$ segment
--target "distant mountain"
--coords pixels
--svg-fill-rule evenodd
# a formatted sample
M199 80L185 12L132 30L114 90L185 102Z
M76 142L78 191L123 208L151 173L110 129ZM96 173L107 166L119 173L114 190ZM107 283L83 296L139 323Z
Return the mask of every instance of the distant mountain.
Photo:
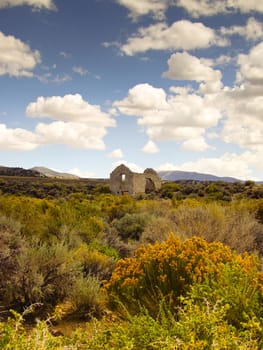
M58 172L45 167L34 167L29 170L35 171L46 177L58 178L65 179L78 179L79 177L75 175L71 174Z
M229 177L219 177L214 175L201 173L194 172L180 171L175 170L173 171L159 171L158 173L162 180L171 181L187 180L202 181L210 181L217 182L215 181L232 182L230 183L237 182L241 182L241 180L235 178Z
M18 167L12 167L0 166L0 175L5 176L12 176L31 177L39 177L43 176L36 170L32 169L25 169Z

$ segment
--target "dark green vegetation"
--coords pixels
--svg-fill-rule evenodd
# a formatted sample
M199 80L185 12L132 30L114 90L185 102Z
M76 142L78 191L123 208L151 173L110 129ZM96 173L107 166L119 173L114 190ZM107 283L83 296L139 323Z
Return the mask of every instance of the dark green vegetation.
M250 181L243 183L202 183L194 182L164 183L161 192L137 198L110 195L106 180L63 180L40 178L0 177L0 349L201 349L261 349L263 345L263 284L262 267L263 245L263 187ZM84 322L82 328L62 337L54 337L49 331L61 320L76 320ZM28 323L41 319L28 330Z

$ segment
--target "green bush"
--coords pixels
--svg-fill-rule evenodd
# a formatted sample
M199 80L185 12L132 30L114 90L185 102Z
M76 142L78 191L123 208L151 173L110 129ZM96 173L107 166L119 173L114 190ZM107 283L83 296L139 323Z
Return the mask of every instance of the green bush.
M139 240L142 233L146 225L147 219L146 215L140 214L132 214L126 213L123 217L119 219L115 219L112 223L113 226L117 231L120 236L123 240L127 241L128 239Z

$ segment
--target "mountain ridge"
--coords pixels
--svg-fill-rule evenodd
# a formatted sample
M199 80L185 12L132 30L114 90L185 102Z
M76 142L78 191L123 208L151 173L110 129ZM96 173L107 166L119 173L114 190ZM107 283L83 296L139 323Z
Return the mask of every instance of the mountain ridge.
M21 167L13 167L1 166L0 164L0 175L3 176L10 176L31 177L40 177L64 179L79 179L79 177L75 175L67 173L59 172L53 170L45 167L37 166L29 169L25 169Z
M233 183L234 182L242 182L242 180L236 178L230 177L222 177L210 174L186 171L172 170L167 171L163 170L164 171L159 171L158 173L162 180L171 181L189 180L198 181L210 181L214 182L218 181L229 182Z
M47 177L59 178L66 179L78 179L80 178L76 175L71 174L63 172L59 172L46 167L38 166L36 166L30 169L31 170L36 171L40 173L41 174L45 175Z

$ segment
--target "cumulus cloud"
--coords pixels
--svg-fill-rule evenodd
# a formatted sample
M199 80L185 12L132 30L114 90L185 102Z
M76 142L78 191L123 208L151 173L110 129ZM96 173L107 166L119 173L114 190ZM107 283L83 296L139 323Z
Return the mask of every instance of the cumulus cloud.
M149 140L142 149L143 151L143 152L152 154L160 152L159 151L159 149L155 143L151 140Z
M223 128L221 136L225 142L239 145L240 147L256 151L263 151L263 121L262 117L263 113L263 88L260 86L254 86L250 84L246 84L246 85L227 91L222 95L222 105L224 104L226 117L223 123Z
M175 2L172 0L116 0L116 2L125 7L129 10L129 14L131 18L136 19L141 16L149 14L158 19L162 19L164 16L164 14L169 5L173 4Z
M168 71L163 74L163 76L171 79L178 80L191 80L199 82L203 82L207 83L201 86L202 92L214 92L219 90L222 86L221 80L222 76L221 71L212 69L213 62L210 60L196 57L191 55L186 52L173 54L168 61Z
M136 19L141 16L147 15L151 15L157 19L161 19L165 16L165 12L168 8L168 7L177 5L183 8L193 17L197 18L201 16L212 16L221 13L229 13L238 12L245 13L256 12L263 13L263 3L258 0L212 0L141 0L116 0L116 2L125 7L129 10L130 17Z
M183 95L169 95L162 89L155 88L148 84L139 84L129 90L127 97L119 101L115 101L113 105L122 114L138 117L138 124L145 129L147 134L151 140L156 141L177 140L175 141L184 142L191 139L195 139L199 141L200 151L205 149L204 135L207 129L216 126L222 115L215 106L212 98L208 96L203 97L196 94L185 94L183 90ZM190 143L186 143L185 147L190 147Z
M248 40L250 40L255 41L263 38L263 23L259 22L255 18L251 17L252 18L249 18L246 25L244 26L232 26L228 28L224 27L223 26L220 30L221 34L230 36L233 35L239 35L244 37Z
M90 126L96 126L107 127L115 125L115 121L106 113L102 112L98 105L92 105L87 102L83 98L80 94L75 94L73 95L69 94L62 97L61 96L43 97L38 97L37 101L30 103L27 107L26 112L28 116L33 117L40 118L45 117L66 122L78 122L85 123Z
M10 129L4 124L0 124L0 149L3 150L16 150L27 151L35 149L38 145L37 142L37 138L35 134L29 131L20 128L14 129Z
M139 84L130 89L126 98L122 100L116 101L113 104L113 106L118 108L123 114L139 116L143 111L149 111L161 109L168 109L168 104L166 100L166 92L161 88L156 88L150 85L151 84Z
M248 55L242 54L241 53L238 57L238 63L240 67L240 70L237 76L237 79L239 82L243 80L248 81L254 84L262 84L263 80L263 62L262 58L263 52L263 41L251 49Z
M254 0L250 1L242 0L215 0L211 1L207 0L198 0L200 1L192 0L176 0L177 5L182 7L193 17L208 16L212 16L221 13L229 13L238 12L245 13L256 12L263 13L263 5L262 1Z
M92 105L85 101L80 94L71 95L46 97L39 97L36 102L33 102L28 105L26 112L28 116L38 118L45 117L56 120L50 124L40 123L38 124L35 131L39 138L39 142L42 144L65 144L75 148L92 149L101 150L105 148L103 138L107 133L106 128L115 126L115 121L106 113L102 112L98 105Z
M123 153L121 149L119 148L114 150L109 154L111 155L108 155L112 158L123 158Z
M250 150L254 152L263 152L263 89L262 85L263 81L263 65L262 61L263 49L263 42L250 49L252 50L246 55L243 54L238 56L239 71L237 75L237 79L238 85L232 88L225 88L222 93L217 99L219 106L224 112L225 117L222 124L223 128L222 129L221 136L224 142L231 144L238 144L241 148Z
M41 62L41 58L40 54L37 50L33 51L31 49L28 45L13 36L7 36L0 31L0 76L7 74L11 76L22 77L20 76L29 77L33 76L32 70L36 67L37 64Z
M211 146L207 144L204 137L196 137L198 138L193 138L185 140L182 144L182 148L189 151L194 152L203 152L207 150L212 148Z
M9 149L31 150L41 145L56 144L67 145L72 148L102 150L106 148L103 139L107 132L107 128L115 126L115 121L106 113L102 112L99 106L95 105L91 105L83 99L81 95L78 94L74 95L66 95L63 97L58 96L48 97L39 97L36 102L30 103L26 110L28 116L37 118L44 117L55 120L50 123L38 123L35 128L34 133L23 129L8 129L2 124L0 131L0 145Z
M208 158L201 158L196 161L192 162L188 162L181 164L175 164L167 163L160 166L157 170L171 170L192 171L210 174L213 174L219 176L224 176L237 177L240 179L246 179L251 178L251 171L250 166L256 160L251 157L251 152L246 152L242 154L230 153L226 153L220 157Z
M39 123L36 128L35 131L38 136L39 143L44 144L66 144L72 148L101 150L105 149L105 145L102 138L106 135L106 129L102 127L90 126L84 123L70 122L57 121L49 124Z
M49 10L54 10L56 9L55 5L52 0L1 0L0 3L0 9L2 8L19 6L26 5L30 6L36 9L38 9L45 8Z
M194 23L187 20L181 20L174 23L169 27L166 23L159 23L146 27L139 28L138 32L128 39L127 43L121 46L121 52L129 56L150 50L175 50L179 49L188 50L207 48L213 45L225 46L229 43L226 40L219 38L214 30L199 22L198 23Z

